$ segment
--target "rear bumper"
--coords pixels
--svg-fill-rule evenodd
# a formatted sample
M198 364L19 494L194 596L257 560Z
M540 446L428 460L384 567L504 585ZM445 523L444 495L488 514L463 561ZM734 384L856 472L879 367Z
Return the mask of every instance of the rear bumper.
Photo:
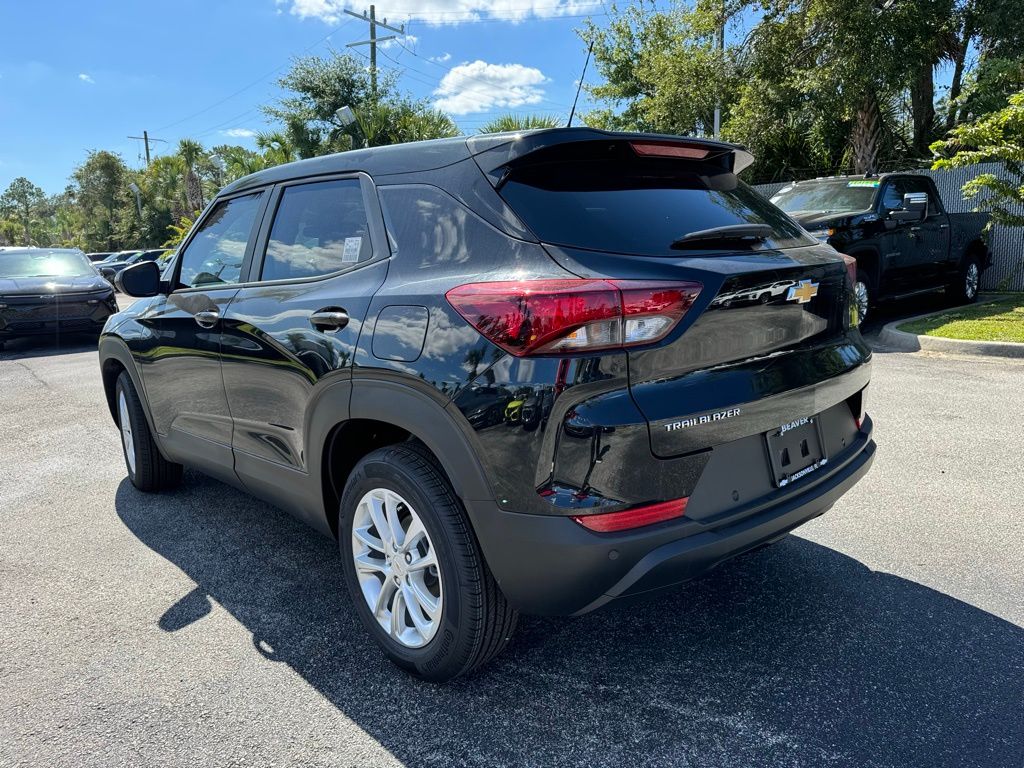
M619 534L593 534L566 517L550 517L503 512L493 503L467 502L488 564L510 602L521 612L546 615L576 615L589 612L615 599L633 596L685 582L701 575L726 560L770 542L826 511L869 470L876 448L871 436L871 419L866 419L857 441L832 462L830 472L812 474L786 490L732 511L727 518L702 521L684 519Z

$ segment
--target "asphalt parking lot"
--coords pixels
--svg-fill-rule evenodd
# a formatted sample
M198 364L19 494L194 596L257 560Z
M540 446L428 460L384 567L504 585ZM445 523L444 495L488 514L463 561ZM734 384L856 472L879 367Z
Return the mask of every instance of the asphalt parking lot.
M385 662L366 637L344 592L336 547L277 510L191 471L180 491L161 496L140 495L126 479L117 435L102 399L94 347L75 341L63 344L16 344L0 355L0 676L0 766L652 765L685 766L1022 766L1024 754L1024 364L878 351L869 401L880 451L870 475L831 511L775 546L725 565L710 576L662 599L566 620L524 618L510 649L477 677L439 688L408 679Z

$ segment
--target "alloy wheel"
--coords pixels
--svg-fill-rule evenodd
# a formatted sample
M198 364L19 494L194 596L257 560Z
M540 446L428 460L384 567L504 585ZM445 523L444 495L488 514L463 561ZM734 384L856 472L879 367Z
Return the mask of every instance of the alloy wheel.
M134 441L126 397L123 390L119 392L118 401L119 420L126 460L130 471L134 476L136 469L136 459L134 445Z
M387 488L376 488L366 493L356 506L351 533L351 543L356 574L362 594L376 621L394 641L408 648L418 648L427 644L435 635L440 624L443 602L442 580L435 549L421 519L412 506L402 496Z
M977 293L980 281L980 273L977 263L971 262L967 268L965 278L965 295L968 300L973 300Z
M858 314L858 321L862 323L867 316L870 302L869 291L867 285L861 281L856 281L854 288L854 293Z

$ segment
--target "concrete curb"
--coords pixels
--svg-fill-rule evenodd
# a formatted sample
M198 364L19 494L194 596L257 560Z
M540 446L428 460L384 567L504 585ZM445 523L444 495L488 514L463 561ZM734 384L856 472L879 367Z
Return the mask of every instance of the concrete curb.
M1012 342L976 341L955 339L915 334L899 330L897 326L920 319L935 316L949 311L949 308L893 321L885 325L878 336L879 343L891 349L908 352L926 351L951 354L998 357L1024 359L1024 344Z

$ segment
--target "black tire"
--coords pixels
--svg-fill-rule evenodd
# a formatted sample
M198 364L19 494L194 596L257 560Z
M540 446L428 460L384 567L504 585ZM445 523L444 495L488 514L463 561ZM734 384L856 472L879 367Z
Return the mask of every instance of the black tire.
M348 589L361 621L384 653L394 664L416 676L434 682L442 683L477 670L503 650L510 640L517 622L517 613L509 605L488 568L462 505L435 459L424 447L414 443L402 443L373 451L358 463L347 480L339 511L339 543ZM420 648L411 648L395 640L377 621L361 590L356 570L352 545L352 529L357 506L366 493L379 488L390 490L407 499L422 521L436 554L444 597L441 607L440 623L432 639Z
M115 408L119 429L121 425L121 415L120 402L123 395L131 429L134 452L134 469L128 455L128 449L122 433L121 443L129 478L135 487L144 492L154 492L173 488L181 482L183 471L182 465L169 461L163 457L154 441L137 392L131 379L126 371L122 371L115 384Z
M854 286L854 300L857 304L858 314L858 323L863 324L866 319L871 313L874 299L871 278L869 274L863 271L858 269L857 274L856 282Z
M981 267L979 257L974 254L968 254L964 258L955 281L947 286L947 292L952 302L957 305L974 303L977 299L980 286ZM968 279L973 272L973 279Z

